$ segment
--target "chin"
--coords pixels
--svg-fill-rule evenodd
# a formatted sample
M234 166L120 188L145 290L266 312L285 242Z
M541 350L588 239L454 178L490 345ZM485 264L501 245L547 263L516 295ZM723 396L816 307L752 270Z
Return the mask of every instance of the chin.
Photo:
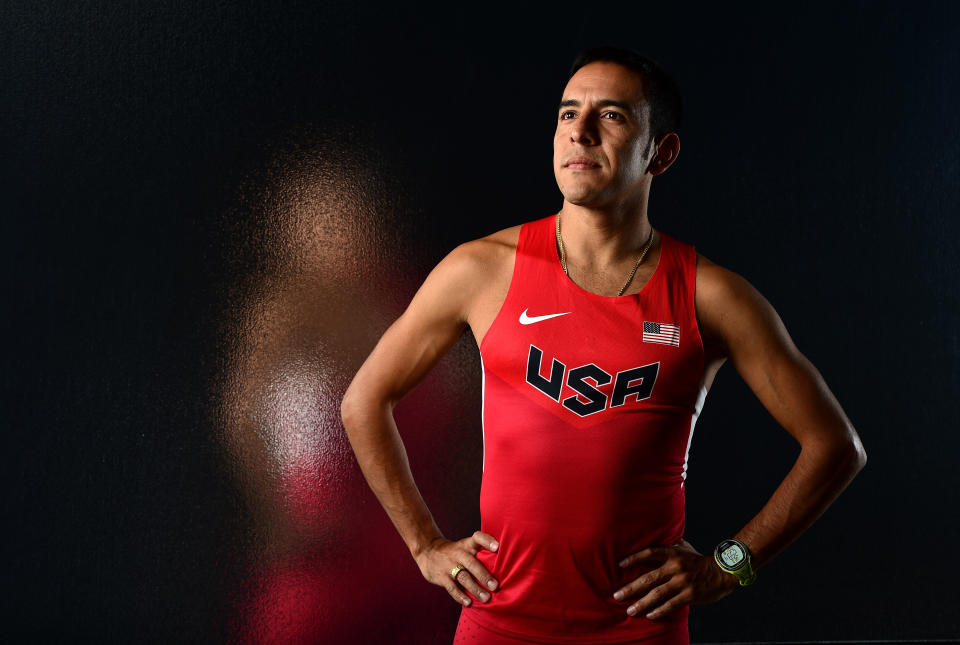
M570 204L588 208L595 208L601 206L600 202L592 195L588 196L584 196L580 197L576 196L565 196L565 201Z
M595 208L600 208L606 206L611 201L611 197L615 190L608 184L599 185L589 182L568 182L559 189L568 203L579 206Z
M572 184L569 182L565 185L558 186L566 201L577 204L585 200L590 200L596 196L596 191L582 184Z
M596 190L590 190L583 186L572 187L568 186L560 190L566 201L572 204L583 206L587 206L597 202L600 196Z

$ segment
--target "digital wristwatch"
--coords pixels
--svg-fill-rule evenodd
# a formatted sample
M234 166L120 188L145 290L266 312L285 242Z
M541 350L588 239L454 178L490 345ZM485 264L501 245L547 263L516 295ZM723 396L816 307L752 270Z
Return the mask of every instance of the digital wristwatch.
M738 579L741 586L746 586L754 583L758 577L752 567L750 550L743 543L735 539L728 539L721 542L714 551L714 558L718 566L724 571L733 575Z

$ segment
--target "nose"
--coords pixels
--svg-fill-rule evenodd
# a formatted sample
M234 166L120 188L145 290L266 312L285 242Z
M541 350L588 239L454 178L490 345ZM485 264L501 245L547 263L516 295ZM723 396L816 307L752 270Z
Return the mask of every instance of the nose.
M599 139L595 119L591 113L585 113L574 124L570 131L571 142L586 146L598 144Z

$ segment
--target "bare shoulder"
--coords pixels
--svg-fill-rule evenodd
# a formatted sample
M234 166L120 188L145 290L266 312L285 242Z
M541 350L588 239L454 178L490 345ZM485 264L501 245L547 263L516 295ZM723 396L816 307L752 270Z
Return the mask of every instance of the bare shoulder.
M490 235L460 244L449 253L436 269L444 272L457 281L461 288L469 292L475 288L479 289L488 286L504 275L512 274L513 265L520 227L516 226L496 232Z
M738 274L710 260L701 254L697 252L696 293L698 312L701 305L707 309L706 313L715 308L723 309L734 300L749 298L754 295L760 295L747 280Z
M728 357L737 347L760 346L765 342L792 351L793 345L779 316L767 299L744 277L715 263L698 253L697 258L696 291L695 302L697 321L705 344L710 343L718 354Z
M520 226L499 231L490 235L460 244L447 254L431 272L414 298L413 305L426 304L430 310L468 322L474 317L477 303L488 301L509 286Z
M511 282L521 226L514 226L481 238L464 243L455 248L443 261L437 270L446 265L443 269L446 276L447 291L456 302L460 317L473 330L478 346L505 299Z
M492 268L499 263L511 258L516 249L519 237L520 226L514 226L474 240L461 244L452 251L449 257L457 262L467 264L469 268Z

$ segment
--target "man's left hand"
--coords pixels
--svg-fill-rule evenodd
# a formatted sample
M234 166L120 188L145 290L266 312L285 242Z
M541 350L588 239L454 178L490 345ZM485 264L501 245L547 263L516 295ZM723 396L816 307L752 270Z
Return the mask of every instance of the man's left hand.
M618 601L637 596L641 597L628 608L628 614L653 619L658 619L685 605L711 603L731 593L739 584L736 577L721 570L710 555L701 555L687 541L683 540L676 545L669 547L649 547L629 556L622 561L627 568L639 564L657 567L617 591L614 596Z

